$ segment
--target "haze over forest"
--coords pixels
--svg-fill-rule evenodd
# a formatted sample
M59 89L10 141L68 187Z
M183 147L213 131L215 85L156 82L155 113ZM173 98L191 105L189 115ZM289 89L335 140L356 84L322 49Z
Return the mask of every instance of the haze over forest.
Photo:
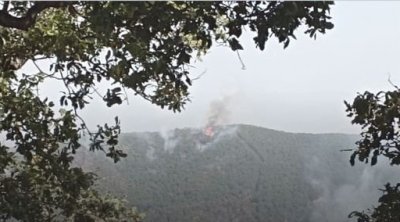
M214 126L210 135L202 129L189 128L160 132L134 133L123 134L120 139L120 146L129 156L116 165L110 159L105 159L101 153L94 155L85 149L81 150L76 161L76 165L98 173L100 178L98 185L101 190L108 191L127 200L141 212L146 213L145 222L168 221L180 222L191 221L214 221L227 222L236 221L259 222L321 222L355 221L347 218L351 211L369 209L376 201L380 194L376 189L387 182L395 182L399 175L397 169L384 166L372 167L361 164L351 167L349 161L350 152L340 151L351 149L358 137L354 135L338 134L312 134L288 133L247 125L229 125L225 126Z
M400 187L384 187L398 196L390 200L380 188L389 182L393 185L399 182L400 148L400 2L267 2L263 3L185 2L25 2L0 1L0 156L0 219L7 221L41 221L125 221L140 222L144 213L144 222L170 221L175 222L197 221L212 222L356 222L400 222L400 211L393 210L400 206ZM8 25L4 18L14 18ZM160 14L167 9L174 13ZM387 208L377 210L378 204Z

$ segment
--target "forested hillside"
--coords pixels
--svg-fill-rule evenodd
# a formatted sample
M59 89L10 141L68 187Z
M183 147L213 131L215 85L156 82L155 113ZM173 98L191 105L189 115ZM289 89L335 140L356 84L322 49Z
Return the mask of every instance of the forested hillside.
M95 172L100 176L99 188L109 191L126 198L131 204L146 214L146 221L261 221L281 222L290 221L296 222L321 221L347 221L347 215L353 210L366 208L380 194L376 189L393 177L391 168L380 174L381 168L373 168L362 166L351 167L349 163L349 152L341 152L340 150L353 148L356 136L337 134L302 134L288 133L245 125L232 125L214 128L212 133L206 133L201 129L178 129L162 133L155 132L122 134L119 145L128 153L128 157L116 165L110 160L96 153L78 155L77 164Z

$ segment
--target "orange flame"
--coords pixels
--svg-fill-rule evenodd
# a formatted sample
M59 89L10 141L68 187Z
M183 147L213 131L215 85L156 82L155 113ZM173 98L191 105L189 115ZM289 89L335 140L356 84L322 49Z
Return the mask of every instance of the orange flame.
M205 135L209 137L213 137L214 133L214 130L212 126L209 126L205 128L204 133Z

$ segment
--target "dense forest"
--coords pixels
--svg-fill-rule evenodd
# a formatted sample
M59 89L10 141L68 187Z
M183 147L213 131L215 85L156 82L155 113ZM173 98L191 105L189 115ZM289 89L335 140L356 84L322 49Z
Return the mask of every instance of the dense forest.
M100 188L127 199L130 203L146 214L145 221L265 221L282 222L346 221L349 213L353 210L361 210L369 207L380 193L376 190L384 183L391 180L396 173L392 168L384 170L380 167L370 168L361 164L351 167L349 161L349 152L340 152L353 147L357 136L340 134L301 134L289 133L245 125L216 126L212 135L208 136L200 129L177 129L163 133L153 132L121 134L120 146L129 156L117 164L99 154L92 155L85 152L77 158L76 164L97 173L100 178L98 184Z

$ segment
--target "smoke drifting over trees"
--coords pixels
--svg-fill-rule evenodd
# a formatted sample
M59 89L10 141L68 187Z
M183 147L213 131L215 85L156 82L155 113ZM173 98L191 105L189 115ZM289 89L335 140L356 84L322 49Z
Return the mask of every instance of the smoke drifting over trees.
M216 100L212 101L210 105L208 110L206 127L213 127L219 125L228 124L230 119L231 114L230 107L232 99L232 96L224 96L224 97L218 100Z
M128 153L127 159L116 166L100 158L88 159L82 164L96 170L104 179L99 185L106 190L112 187L118 190L117 194L127 197L130 202L148 215L146 221L161 221L167 218L173 221L193 221L195 217L201 221L229 221L233 220L255 222L267 221L308 222L331 222L346 221L347 215L354 210L360 210L370 207L379 195L378 189L382 183L392 180L398 173L395 169L382 167L372 168L361 165L350 167L347 152L340 152L341 149L352 147L357 136L338 134L302 134L288 133L251 126L241 125L227 125L223 126L215 126L215 135L207 139L205 143L201 143L202 129L193 128L177 129L162 133L152 132L122 134L121 144ZM226 99L216 102L215 110L224 110Z

